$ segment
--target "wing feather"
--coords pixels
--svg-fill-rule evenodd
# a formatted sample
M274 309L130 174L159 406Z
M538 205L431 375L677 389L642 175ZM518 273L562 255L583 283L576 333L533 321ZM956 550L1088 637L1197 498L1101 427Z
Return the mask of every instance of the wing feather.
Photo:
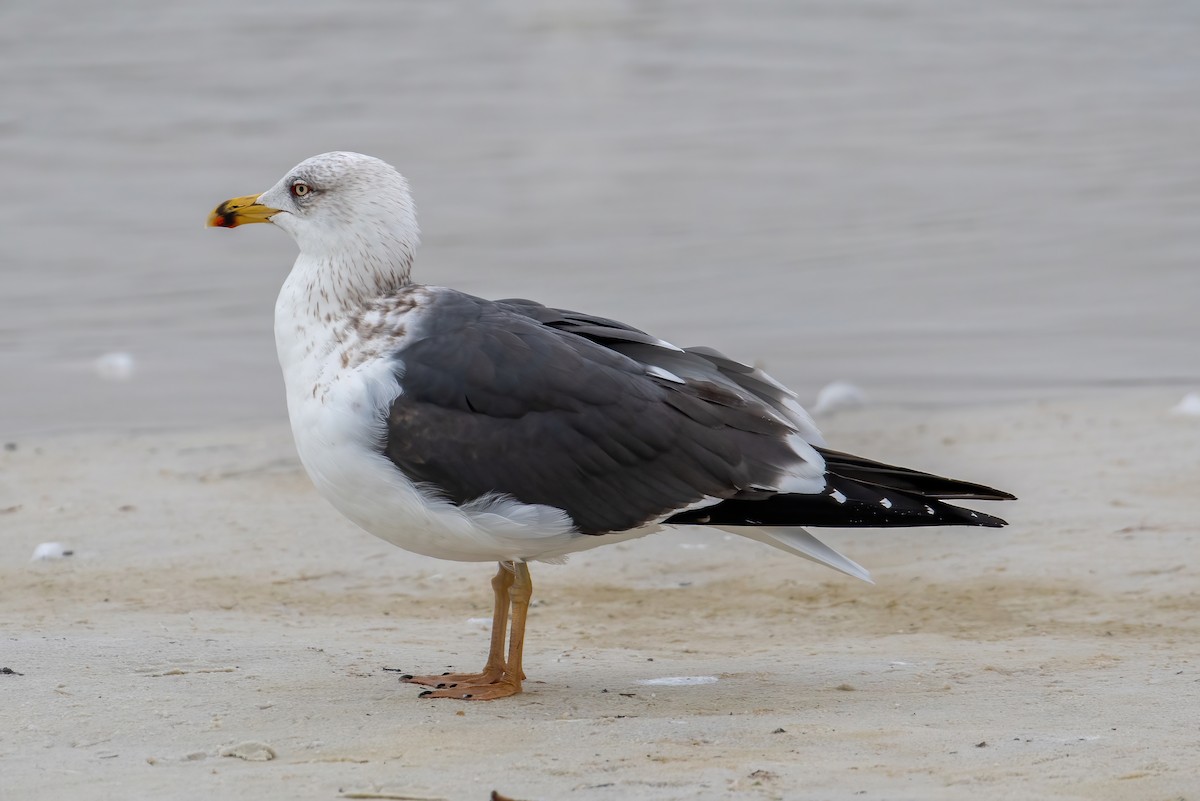
M548 325L527 312L535 307L491 302L452 291L440 292L431 311L438 323L395 354L401 392L390 408L384 453L412 479L430 484L460 505L489 493L505 493L524 503L548 505L565 510L583 533L600 533L628 529L677 511L708 497L733 497L745 487L773 484L799 458L786 441L792 429L762 403L718 382L678 384L649 375L644 363L565 328ZM649 336L615 325L604 329L644 347Z
M426 331L407 340L396 356L401 392L390 408L383 452L412 479L429 484L459 505L497 494L564 510L583 534L626 530L653 521L728 527L821 525L825 526L1004 525L1001 519L942 503L947 499L1005 500L1013 496L986 486L948 479L825 449L820 433L793 393L763 372L707 348L679 348L617 321L548 307L526 300L488 301L451 290L437 290ZM751 537L823 561L855 576L862 569L850 562L840 563L809 535L775 528L771 534Z

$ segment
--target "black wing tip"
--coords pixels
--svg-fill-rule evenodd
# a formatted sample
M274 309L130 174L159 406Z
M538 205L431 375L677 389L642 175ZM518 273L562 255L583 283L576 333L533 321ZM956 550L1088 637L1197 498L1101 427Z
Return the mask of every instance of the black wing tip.
M963 525L971 525L992 528L1001 528L1009 525L1008 521L1002 518L980 512L949 504L944 504L944 506L958 511L963 513L970 518L970 522L964 522Z
M789 495L775 496L775 502L729 500L713 506L679 513L666 520L665 524L732 526L805 526L820 528L897 528L954 526L1000 528L1009 525L1008 521L995 516L931 499L923 501L920 510L884 509L869 503L848 501L841 503L823 495Z
M984 485L972 484L965 482L960 482L961 490L948 492L934 492L922 493L926 497L941 500L970 500L993 501L1005 501L1018 500L1017 496L1011 493Z
M666 523L735 526L802 526L844 528L882 528L960 526L999 528L1009 525L1006 520L977 510L948 503L937 497L880 486L833 474L826 474L827 486L822 492L813 494L778 494L763 498L733 498L708 507L681 512L668 519ZM971 498L977 500L1012 498L1007 492L992 496Z
M927 499L1004 501L1017 499L1014 494L987 485L951 478L864 458L844 452L818 446L816 450L824 457L828 472L831 476L894 491L904 491Z

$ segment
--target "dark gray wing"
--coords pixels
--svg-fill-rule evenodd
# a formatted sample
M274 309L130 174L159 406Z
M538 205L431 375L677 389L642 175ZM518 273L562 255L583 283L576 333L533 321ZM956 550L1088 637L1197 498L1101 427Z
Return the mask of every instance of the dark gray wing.
M686 510L663 521L670 524L864 527L965 525L993 527L1005 525L1003 519L944 503L947 499L1012 500L1011 494L982 485L941 477L899 466L885 464L821 447L824 441L814 422L799 404L795 394L758 369L736 361L708 347L678 348L621 322L567 310L549 308L532 301L516 299L500 302L548 326L588 338L640 362L674 373L691 385L718 386L745 397L752 397L801 434L825 460L825 489L817 493L754 493L745 491L718 504Z
M505 493L525 503L563 508L581 532L594 534L627 529L684 508L708 496L727 499L771 485L799 458L785 440L793 429L755 397L721 382L697 381L680 382L647 374L647 365L585 336L543 322L516 302L492 302L449 290L439 290L421 328L422 335L396 353L401 392L388 413L385 454L412 479L432 485L454 502L463 503L489 493ZM628 344L657 347L651 337L614 323Z
M801 406L794 393L759 369L736 361L711 348L703 347L679 348L642 331L619 321L569 310L551 308L526 299L505 299L497 303L556 329L584 337L642 363L671 373L688 383L719 386L736 395L751 397L776 416L798 431L805 440L814 445L824 445L824 440L812 418Z
M1005 524L1003 519L944 503L946 499L1012 500L1012 494L982 485L882 463L821 447L824 440L812 419L799 404L795 394L763 372L706 347L679 348L621 322L574 311L550 308L529 300L513 299L499 302L556 329L583 336L649 366L670 371L691 385L720 387L735 394L754 399L801 434L825 460L825 489L818 493L754 493L746 490L718 504L684 511L663 522L675 524L870 527L961 525L996 527Z

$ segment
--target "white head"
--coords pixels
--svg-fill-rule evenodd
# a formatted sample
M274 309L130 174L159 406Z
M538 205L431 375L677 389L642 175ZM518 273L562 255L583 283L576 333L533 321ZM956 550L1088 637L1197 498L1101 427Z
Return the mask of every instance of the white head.
M419 229L408 183L394 167L376 158L353 152L332 152L309 158L294 167L270 189L260 195L235 198L222 203L209 215L208 226L230 227L268 221L290 233L300 248L302 262L333 273L319 278L340 280L366 290L369 283L384 291L408 283L412 263L419 241ZM353 276L352 271L367 273Z

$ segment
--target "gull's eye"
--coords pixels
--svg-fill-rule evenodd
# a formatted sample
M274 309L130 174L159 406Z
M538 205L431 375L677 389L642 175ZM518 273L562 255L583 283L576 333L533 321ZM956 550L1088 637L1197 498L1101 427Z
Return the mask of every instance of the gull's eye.
M298 198L302 198L310 194L312 190L308 184L301 181L297 181L291 185L290 191L293 196Z

